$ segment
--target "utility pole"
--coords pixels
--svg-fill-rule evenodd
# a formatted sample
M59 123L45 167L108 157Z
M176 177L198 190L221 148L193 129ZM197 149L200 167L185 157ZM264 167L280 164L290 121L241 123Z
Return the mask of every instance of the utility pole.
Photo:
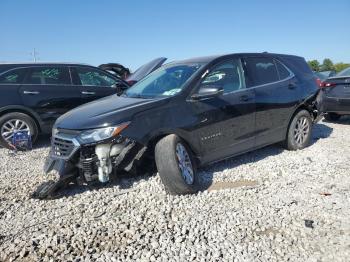
M31 52L31 54L33 57L34 62L37 62L38 58L37 57L38 53L34 47L33 52Z

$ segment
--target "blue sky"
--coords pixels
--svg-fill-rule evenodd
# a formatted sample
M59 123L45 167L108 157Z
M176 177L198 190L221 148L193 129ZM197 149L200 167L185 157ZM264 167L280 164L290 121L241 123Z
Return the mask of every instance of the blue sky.
M30 51L35 47L39 54L40 61L52 61L81 62L96 65L108 62L119 62L133 69L156 57L165 56L172 60L207 55L240 52L260 52L265 51L295 54L303 56L307 59L322 59L327 57L336 62L350 62L350 4L350 0L329 1L303 0L285 1L262 1L256 0L232 1L226 0L218 1L200 0L144 1L128 0L124 1L52 0L48 1L30 0L0 0L0 61L31 61Z

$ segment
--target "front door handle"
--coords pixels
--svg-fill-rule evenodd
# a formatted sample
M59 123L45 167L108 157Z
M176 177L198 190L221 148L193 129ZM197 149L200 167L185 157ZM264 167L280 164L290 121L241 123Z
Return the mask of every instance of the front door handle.
M97 93L94 92L82 91L81 94L86 95L94 95Z
M41 93L37 91L23 91L23 94L36 95Z
M240 97L240 101L246 102L250 100L250 97L247 95L243 95Z

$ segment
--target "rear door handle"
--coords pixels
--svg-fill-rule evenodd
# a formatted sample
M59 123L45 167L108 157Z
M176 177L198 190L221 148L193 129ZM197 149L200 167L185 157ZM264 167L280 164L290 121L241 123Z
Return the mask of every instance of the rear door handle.
M250 100L250 97L246 95L244 95L240 97L240 101L246 102Z
M82 91L81 94L86 95L94 95L97 93L94 92Z
M23 94L36 95L41 93L37 91L23 91Z

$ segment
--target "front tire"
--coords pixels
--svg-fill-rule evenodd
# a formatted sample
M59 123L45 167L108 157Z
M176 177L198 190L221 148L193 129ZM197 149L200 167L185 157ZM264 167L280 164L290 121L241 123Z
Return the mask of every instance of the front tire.
M310 143L312 131L312 120L311 116L309 112L305 110L300 110L300 111L296 113L291 122L289 126L285 143L288 150L298 150L303 149L309 145Z
M340 119L341 115L334 113L329 113L325 114L324 118L328 121L336 121Z
M16 112L12 112L4 115L0 117L0 146L11 149L10 143L12 142L12 138L13 134L16 130L19 131L29 131L31 135L32 143L34 143L37 138L38 134L38 129L36 124L34 120L29 116L23 113Z
M174 195L192 194L198 192L198 181L195 164L192 152L185 142L176 135L168 135L162 139L156 144L155 151L155 158L158 171L167 192Z

